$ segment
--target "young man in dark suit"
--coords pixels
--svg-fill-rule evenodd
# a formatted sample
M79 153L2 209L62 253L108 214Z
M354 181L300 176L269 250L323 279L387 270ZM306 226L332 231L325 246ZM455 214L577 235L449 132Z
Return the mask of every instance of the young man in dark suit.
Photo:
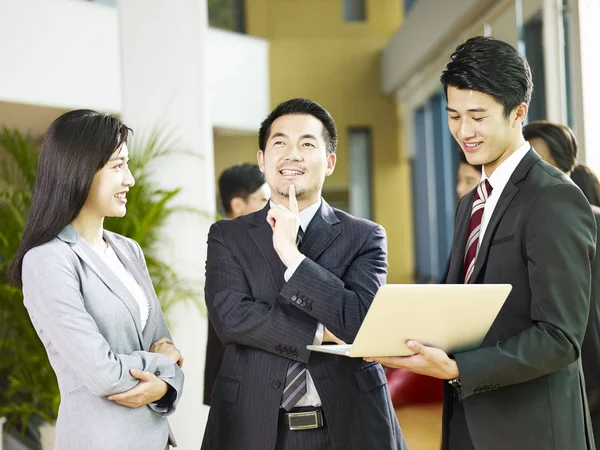
M256 164L239 163L223 171L218 179L219 195L225 217L231 219L260 210L265 206L270 196L270 190L265 181L264 175ZM224 354L225 348L219 339L209 319L204 377L204 404L210 406L210 399L212 391Z
M443 424L443 448L451 450L503 450L558 449L581 450L594 448L580 359L590 304L590 262L595 254L596 226L590 206L581 192L564 173L544 162L523 138L522 129L533 87L530 66L512 46L492 38L474 37L460 45L452 55L441 77L446 92L449 128L470 163L483 165L482 182L459 202L455 223L454 243L447 283L511 284L513 289L479 349L453 354L412 341L407 342L415 356L375 359L383 363L448 380L445 390Z
M384 372L380 364L321 353L312 353L305 347L312 343L353 341L377 290L385 281L387 270L386 234L381 226L330 207L321 197L324 179L333 173L336 161L337 129L329 113L314 101L294 98L279 105L262 123L259 133L258 163L271 189L271 201L263 210L237 219L215 223L209 231L205 295L210 318L220 339L228 345L213 391L211 407L202 448L208 450L320 449L353 450L406 448L391 402Z

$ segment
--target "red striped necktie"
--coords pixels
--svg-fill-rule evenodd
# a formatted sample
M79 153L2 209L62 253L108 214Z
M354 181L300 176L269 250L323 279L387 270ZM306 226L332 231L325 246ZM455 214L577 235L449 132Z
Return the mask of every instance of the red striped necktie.
M464 273L464 283L468 284L473 274L478 250L482 219L484 210L485 204L491 193L492 187L487 179L479 184L475 193L472 208L468 237L465 250Z

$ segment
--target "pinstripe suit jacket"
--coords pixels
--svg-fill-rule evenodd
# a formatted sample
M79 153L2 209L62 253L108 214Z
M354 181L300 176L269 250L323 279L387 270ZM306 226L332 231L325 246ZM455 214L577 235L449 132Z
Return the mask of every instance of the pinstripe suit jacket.
M143 290L150 301L150 311L146 326L142 331L139 307L136 301L122 282L71 226L67 226L54 240L32 249L24 256L22 275L24 302L36 331L45 347L59 384L61 400L56 428L55 448L61 450L164 450L169 438L174 446L166 416L173 412L183 387L183 371L166 356L148 351L151 344L162 337L171 337L149 277L141 249L135 241L105 230L104 237ZM106 399L107 395L127 391L139 383L128 371L132 368L149 371L173 387L172 396L160 405L154 404L134 409L119 405Z
M285 267L273 248L272 231L266 220L268 205L261 211L233 220L219 221L209 231L205 294L210 317L219 336L227 346L224 359L212 393L211 408L202 448L208 450L267 450L275 448L278 418L286 371L290 360L306 362L321 399L333 448L342 450L403 449L405 445L390 399L384 372L378 363L307 351L306 345L312 344L319 322L342 340L352 343L379 286L384 284L387 272L386 237L382 226L333 209L324 200L305 233L301 250L306 257L288 282L284 281Z

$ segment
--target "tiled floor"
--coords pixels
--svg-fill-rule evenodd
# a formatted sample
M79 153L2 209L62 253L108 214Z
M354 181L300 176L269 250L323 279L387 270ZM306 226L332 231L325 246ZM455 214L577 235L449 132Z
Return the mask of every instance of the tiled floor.
M410 450L440 450L441 446L441 422L442 402L437 403L426 403L407 406L396 409L396 413L406 441Z

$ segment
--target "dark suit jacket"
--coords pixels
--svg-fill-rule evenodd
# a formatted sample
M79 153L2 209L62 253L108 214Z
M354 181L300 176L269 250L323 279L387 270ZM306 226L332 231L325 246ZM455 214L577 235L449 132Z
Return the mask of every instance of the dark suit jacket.
M483 237L471 282L488 284L507 283L512 285L512 291L479 349L455 354L462 386L462 402L471 439L476 449L495 450L565 449L578 450L594 448L580 362L581 346L586 328L590 302L590 261L595 257L596 225L589 205L580 190L561 172L542 161L531 149L519 164L502 193ZM456 219L454 245L447 283L462 283L464 253L474 192L460 200ZM444 409L444 448L448 447L448 426L452 403L452 388L446 385Z
M587 328L582 346L582 352L581 357L592 421L596 443L600 442L600 255L598 251L596 256L592 262L592 282L590 303L590 310ZM600 241L600 208L592 205L592 211L596 220L598 233L596 242Z
M222 361L224 357L225 347L220 340L209 318L208 325L208 329L206 353L204 377L204 391L203 404L210 406L211 395Z
M213 392L210 411L202 448L214 450L266 450L275 448L279 412L286 371L290 360L306 363L320 396L333 448L342 450L389 449L404 449L405 445L391 402L384 372L380 364L344 357L311 352L305 347L313 342L319 321L344 342L352 342L379 287L384 284L387 272L385 232L381 226L333 209L324 200L305 233L301 249L306 258L286 284L284 277L285 269L273 247L271 228L265 219L269 206L259 212L214 224L209 231L205 294L209 315L220 338L227 345L224 358Z

